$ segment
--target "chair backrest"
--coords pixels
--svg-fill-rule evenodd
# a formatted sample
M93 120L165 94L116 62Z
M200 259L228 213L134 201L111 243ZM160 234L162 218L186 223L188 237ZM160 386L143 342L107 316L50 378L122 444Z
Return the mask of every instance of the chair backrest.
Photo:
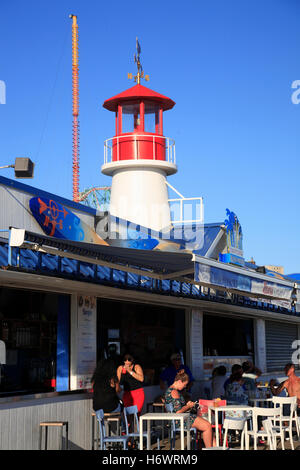
M136 405L132 405L134 406L124 407L124 417L126 429L126 434L128 434L129 430L127 415L128 416L134 415L134 419L133 423L135 424L136 428L136 432L139 433L139 424L138 413L138 409ZM134 432L134 430L131 431Z
M288 397L279 397L273 396L272 398L272 402L275 404L292 404L297 403L297 398L296 396Z
M174 406L170 403L165 403L165 408L168 413L172 413L174 412L173 407Z
M207 414L208 412L208 407L211 406L215 406L216 402L217 404L217 406L226 406L227 402L226 400L221 400L217 401L215 400L211 400L199 399L198 401L200 409L201 414Z
M224 430L225 429L234 430L243 430L245 425L246 419L247 418L225 418L223 425Z
M165 403L165 409L167 413L174 413L174 409L172 403ZM176 429L175 420L172 420L171 423L171 430L174 431Z
M279 408L268 408L258 407L254 407L252 408L253 424L253 429L256 433L258 429L258 417L267 417L273 419L279 418L281 414Z
M102 447L102 445L103 440L106 436L104 419L104 411L101 409L95 412L98 424L99 433L100 437L100 442Z
M290 409L289 414L291 418L294 414L297 407L297 397L295 396L293 397L274 397L273 396L272 401L275 407L280 409L281 415L287 414L284 411L284 405L290 405Z

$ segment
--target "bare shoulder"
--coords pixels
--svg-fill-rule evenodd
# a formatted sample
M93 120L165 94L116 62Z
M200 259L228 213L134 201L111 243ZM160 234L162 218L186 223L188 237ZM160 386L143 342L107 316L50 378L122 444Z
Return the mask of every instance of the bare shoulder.
M136 364L135 367L136 370L142 372L142 367L138 364Z
M173 389L172 388L171 393L172 398L177 399L179 398L179 392L177 390Z
M300 378L298 377L297 377L295 382L296 384L297 389L299 390L300 388Z

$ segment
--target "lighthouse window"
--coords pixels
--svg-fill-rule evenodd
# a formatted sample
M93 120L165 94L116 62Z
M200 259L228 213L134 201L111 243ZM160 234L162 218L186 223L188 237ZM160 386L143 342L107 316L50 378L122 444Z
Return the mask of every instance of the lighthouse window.
M141 122L140 115L140 104L138 103L126 103L128 104L122 106L122 133L130 133L134 131L139 131Z
M154 133L161 133L158 131L159 125L159 108L157 104L153 103L146 102L145 105L145 114L144 123L145 129L144 127L145 132Z

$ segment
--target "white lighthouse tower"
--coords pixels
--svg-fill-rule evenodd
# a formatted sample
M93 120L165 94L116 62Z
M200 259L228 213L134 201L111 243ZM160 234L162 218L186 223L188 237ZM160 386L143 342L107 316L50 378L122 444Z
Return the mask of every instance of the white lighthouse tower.
M173 140L163 135L163 112L176 105L171 99L147 88L140 84L140 80L143 76L138 54L137 58L138 72L136 78L137 84L131 88L105 101L103 107L115 113L115 136L105 141L104 163L101 170L105 175L112 175L112 181L110 203L110 215L157 231L170 228L171 220L166 181L166 177L177 172L175 157L175 144Z

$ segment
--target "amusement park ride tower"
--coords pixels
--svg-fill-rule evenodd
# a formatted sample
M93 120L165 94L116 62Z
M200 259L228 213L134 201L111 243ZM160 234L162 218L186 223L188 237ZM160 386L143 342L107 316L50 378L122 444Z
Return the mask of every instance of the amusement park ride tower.
M112 181L110 201L110 214L138 225L159 231L170 228L171 220L166 177L177 172L175 156L175 142L163 135L163 113L172 108L176 104L171 99L147 88L139 83L144 76L139 58L140 48L137 40L137 55L135 59L137 66L136 85L105 101L103 107L115 113L115 136L105 141L104 148L104 163L101 169L102 173L112 176Z

